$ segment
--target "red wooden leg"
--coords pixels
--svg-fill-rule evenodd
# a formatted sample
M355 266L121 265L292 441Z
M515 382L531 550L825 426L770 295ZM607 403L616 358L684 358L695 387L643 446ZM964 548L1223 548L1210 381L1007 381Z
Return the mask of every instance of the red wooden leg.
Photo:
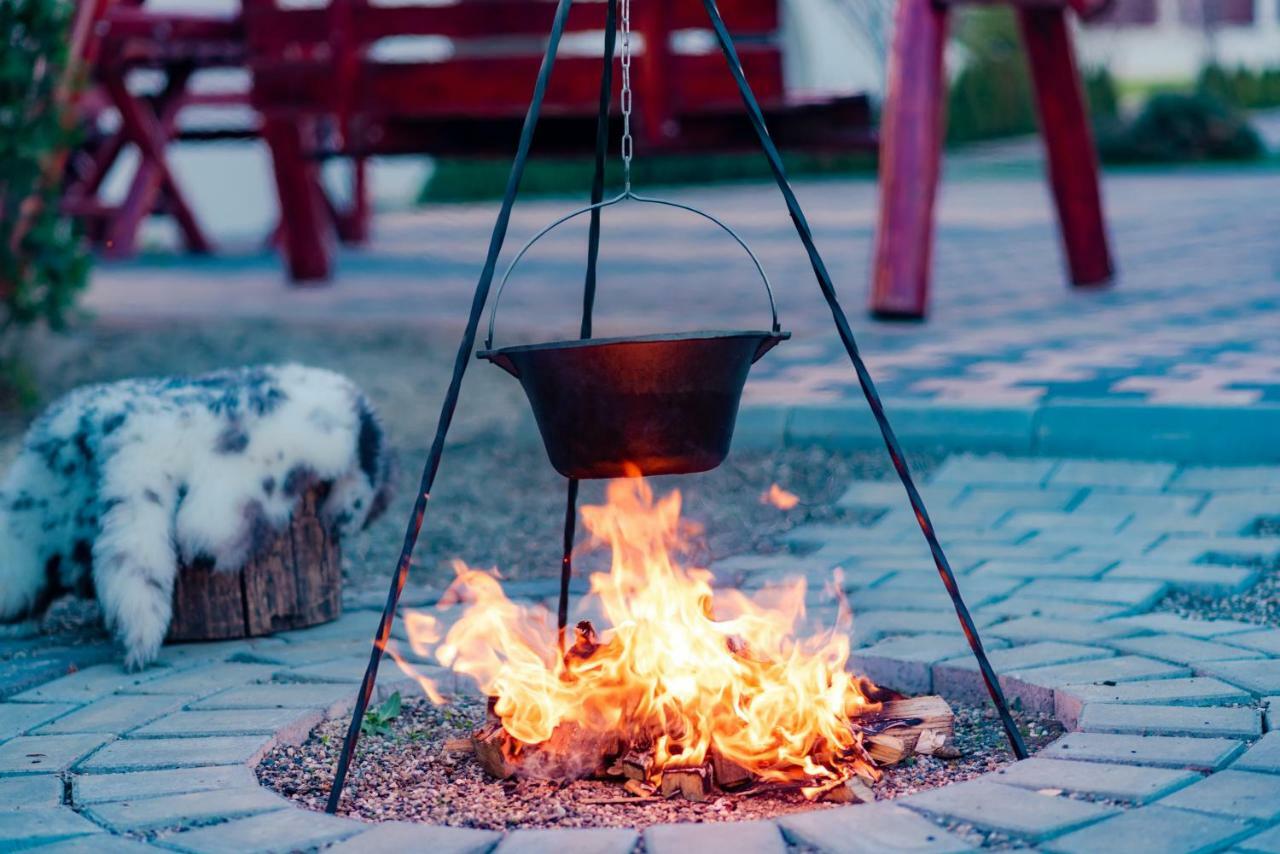
M1071 280L1075 286L1096 286L1110 283L1113 272L1100 196L1098 162L1080 79L1063 9L1019 7L1018 12L1023 41L1026 47L1048 159L1049 177L1057 208Z
M165 146L171 135L190 71L175 73L162 100L161 116L157 116L146 103L129 92L121 76L113 76L106 81L105 86L120 113L122 132L139 150L139 165L124 201L109 223L104 239L106 255L114 257L127 257L133 254L138 231L143 220L156 209L163 190L167 198L167 207L180 225L188 251L206 253L212 250L167 164Z
M947 27L947 10L929 0L899 0L896 13L895 33L888 66L887 93L882 113L880 157L880 204L870 308L875 317L919 319L925 316L929 287L935 199L945 125L946 81L943 59Z
M298 122L292 119L266 118L263 123L262 134L271 152L280 208L280 222L283 234L283 246L291 280L298 284L326 281L330 275L330 260L326 229L328 219L316 164L309 159Z

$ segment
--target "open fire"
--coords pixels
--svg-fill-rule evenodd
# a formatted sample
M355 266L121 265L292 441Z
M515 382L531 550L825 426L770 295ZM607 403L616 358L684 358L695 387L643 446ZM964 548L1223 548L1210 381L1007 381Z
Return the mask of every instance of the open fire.
M645 479L633 477L610 482L605 505L581 508L591 547L610 548L611 569L590 575L590 596L603 617L600 630L587 621L578 622L572 639L558 638L553 616L545 608L515 604L504 595L498 575L456 563L457 576L440 605L466 607L446 633L438 617L416 611L406 617L413 652L473 678L489 700L490 720L473 735L471 747L488 772L497 777L521 776L566 780L592 776L617 778L632 796L681 796L702 801L714 789L798 788L807 798L849 802L873 798L868 786L881 778L879 766L893 763L910 751L928 752L942 746L950 734L950 709L937 698L902 700L847 671L852 615L842 595L838 573L830 589L840 604L835 626L803 636L806 592L803 578L766 588L751 597L732 589L713 589L711 572L681 563L697 526L680 518L680 492L656 498ZM416 677L434 703L444 702L434 683L392 650L402 669Z

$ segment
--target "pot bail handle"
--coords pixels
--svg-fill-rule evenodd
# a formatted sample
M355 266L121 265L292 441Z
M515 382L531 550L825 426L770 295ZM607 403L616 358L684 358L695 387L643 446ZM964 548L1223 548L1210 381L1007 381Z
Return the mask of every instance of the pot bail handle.
M686 204L658 198L641 196L628 189L613 198L575 210L557 219L536 233L516 254L505 270L495 293L490 311L485 346L485 350L492 350L498 305L512 272L533 245L550 232L564 223L582 214L614 205L629 200L636 202L661 205L691 212L713 223L732 238L747 254L761 278L769 301L773 333L780 333L780 328L774 294L768 278L760 261L752 249L733 229L711 214Z

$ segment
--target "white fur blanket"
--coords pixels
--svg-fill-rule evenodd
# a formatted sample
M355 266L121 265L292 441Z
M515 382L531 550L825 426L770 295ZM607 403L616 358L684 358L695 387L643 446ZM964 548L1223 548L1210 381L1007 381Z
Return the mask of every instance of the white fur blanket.
M105 622L124 648L126 666L134 669L154 661L170 622L174 581L180 563L204 562L224 571L238 569L288 523L301 492L317 481L333 484L320 513L337 536L359 530L385 507L390 464L383 431L369 401L351 381L332 372L295 365L244 368L189 378L130 380L78 389L52 405L30 428L17 458L0 487L0 622L38 616L55 596L67 591L98 598Z

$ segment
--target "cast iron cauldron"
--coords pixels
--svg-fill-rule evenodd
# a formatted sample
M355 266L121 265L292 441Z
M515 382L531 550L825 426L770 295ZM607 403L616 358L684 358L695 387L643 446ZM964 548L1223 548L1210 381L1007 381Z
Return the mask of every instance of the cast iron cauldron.
M711 215L682 204L637 196L628 191L617 198L567 214L534 236L513 259L499 286L490 316L486 349L476 353L519 379L528 397L552 466L566 477L581 479L623 477L632 465L644 475L702 472L717 467L728 453L743 387L751 364L791 334L780 331L771 288L757 257L733 231ZM719 226L746 250L765 284L773 319L772 331L712 331L552 342L492 349L497 304L512 270L534 243L554 227L586 211L616 203L626 198L676 207L699 214Z

